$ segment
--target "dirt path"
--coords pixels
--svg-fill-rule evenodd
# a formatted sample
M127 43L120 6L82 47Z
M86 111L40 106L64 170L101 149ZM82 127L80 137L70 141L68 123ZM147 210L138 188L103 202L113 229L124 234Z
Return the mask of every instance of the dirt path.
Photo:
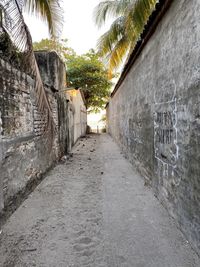
M5 267L17 266L18 267L31 266L46 267L187 267L200 266L200 261L164 209L153 196L151 190L143 186L143 181L128 162L123 158L114 142L106 135L97 136L93 135L89 138L80 140L74 149L73 156L55 168L10 218L4 227L0 239L0 266Z

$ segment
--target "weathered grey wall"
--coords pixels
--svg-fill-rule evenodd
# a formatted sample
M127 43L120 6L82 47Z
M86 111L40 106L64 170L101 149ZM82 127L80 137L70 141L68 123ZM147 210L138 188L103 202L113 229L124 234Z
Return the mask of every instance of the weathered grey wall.
M48 98L50 103L57 128L57 132L54 136L53 140L47 138L43 133L44 124L46 123L44 119L38 111L35 102L34 86L35 82L31 77L14 68L4 60L0 60L0 211L5 207L9 206L18 194L24 191L28 183L29 183L40 177L63 153L67 151L68 141L68 113L66 97L60 90L65 86L65 67L56 54L48 53L40 55L42 72L42 77L45 81ZM51 64L48 62L51 57ZM58 75L55 73L59 70Z
M54 105L55 113L55 121L57 121L58 133L58 144L59 150L61 154L66 153L70 150L71 146L70 144L71 142L69 132L69 107L65 91L66 85L66 69L65 64L61 61L56 52L46 52L40 51L35 53L36 59L38 63L39 68L42 79L46 87L50 92L54 91L54 96L56 100L56 105Z
M107 109L108 115L108 127L111 134L119 144L130 160L150 182L155 193L179 224L189 240L198 251L200 251L200 138L200 0L181 0L174 1L145 47L118 90L112 98Z
M56 52L52 51L53 52L39 51L35 51L36 60L37 60L42 79L45 85L57 91L65 88L66 84L66 71L65 64L61 61Z
M87 124L87 112L85 99L83 94L81 90L77 90L73 89L74 90L68 90L67 93L67 97L71 106L71 111L72 113L70 117L71 117L71 132L72 130L71 138L74 145L81 136L85 136L86 132Z

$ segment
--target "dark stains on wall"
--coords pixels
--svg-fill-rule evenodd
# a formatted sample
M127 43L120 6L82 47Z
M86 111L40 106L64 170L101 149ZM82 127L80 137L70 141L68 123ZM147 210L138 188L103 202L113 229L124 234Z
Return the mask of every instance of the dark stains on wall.
M67 99L66 98L64 102L63 99L60 95L57 95L58 111L59 116L58 117L58 124L59 142L59 149L63 155L69 152L70 150L71 144L70 144L72 140L70 140L69 127L69 105L67 101Z
M64 90L66 86L66 71L65 64L61 61L56 52L35 51L36 58L42 78L47 88L54 92L56 103L55 120L57 121L58 133L58 143L60 154L68 153L71 147L71 143L69 131L69 105L67 100L65 91Z
M4 61L0 59L0 85L1 83L0 92L0 103L2 118L2 130L1 135L5 136L9 135L10 137L17 135L17 133L21 131L20 129L26 124L26 128L31 127L30 125L31 123L26 116L25 113L27 110L31 109L30 95L27 91L28 85L27 87L27 82L26 75L22 76L22 73L17 70ZM16 87L16 82L15 78L17 78L19 82L19 87ZM29 87L31 87L35 82L30 80ZM9 88L9 90L6 89Z
M128 69L124 74L113 93L107 108L108 130L129 159L145 177L152 186L154 193L179 224L182 230L197 252L200 252L200 152L200 37L200 22L199 18L200 10L200 1L172 1L170 8L160 22L151 38L142 49L134 62L130 61Z
M48 98L52 111L57 130L52 139L44 135L44 129L46 122L45 117L41 115L37 108L34 87L35 82L33 78L13 67L5 61L0 58L0 170L0 211L5 210L15 202L17 196L26 190L27 185L31 184L38 180L64 153L68 152L69 141L68 130L68 107L66 98L62 91L65 85L65 67L61 61L55 53L37 53L37 58L39 58L39 62L42 73Z
M38 64L42 79L45 85L54 90L59 90L63 89L66 85L66 73L65 64L61 61L56 52L52 51L53 52L41 51L35 51L35 56Z

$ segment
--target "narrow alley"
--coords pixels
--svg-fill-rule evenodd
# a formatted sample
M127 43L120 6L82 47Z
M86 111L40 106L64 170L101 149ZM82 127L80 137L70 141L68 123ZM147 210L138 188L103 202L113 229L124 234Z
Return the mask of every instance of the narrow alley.
M27 266L48 267L126 267L187 267L200 266L200 260L176 226L173 220L169 218L168 214L153 195L151 189L145 186L141 177L134 171L132 167L123 156L116 145L107 134L91 135L79 140L73 150L73 155L56 166L15 212L3 227L0 237L0 267L23 267Z

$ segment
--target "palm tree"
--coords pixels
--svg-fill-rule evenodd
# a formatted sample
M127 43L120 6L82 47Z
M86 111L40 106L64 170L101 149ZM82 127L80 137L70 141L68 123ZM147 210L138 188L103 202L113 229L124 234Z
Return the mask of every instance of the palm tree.
M108 18L115 18L108 31L101 36L98 41L97 46L99 52L101 56L107 60L109 72L111 73L118 68L123 61L130 53L133 49L141 34L151 14L155 7L157 0L105 0L107 1L100 2L95 9L94 13L95 21L98 27L100 27L105 23Z
M51 130L54 125L53 118L51 109L43 84L33 50L32 39L28 28L25 23L24 18L22 12L23 8L29 12L36 15L37 14L45 20L48 24L50 33L54 38L60 31L60 26L62 22L62 14L61 9L59 5L59 0L1 0L0 7L0 30L7 33L18 51L23 52L24 58L23 62L26 66L26 69L34 76L36 81L35 85L35 89L37 101L38 108L41 113L47 116L48 119L47 124Z

